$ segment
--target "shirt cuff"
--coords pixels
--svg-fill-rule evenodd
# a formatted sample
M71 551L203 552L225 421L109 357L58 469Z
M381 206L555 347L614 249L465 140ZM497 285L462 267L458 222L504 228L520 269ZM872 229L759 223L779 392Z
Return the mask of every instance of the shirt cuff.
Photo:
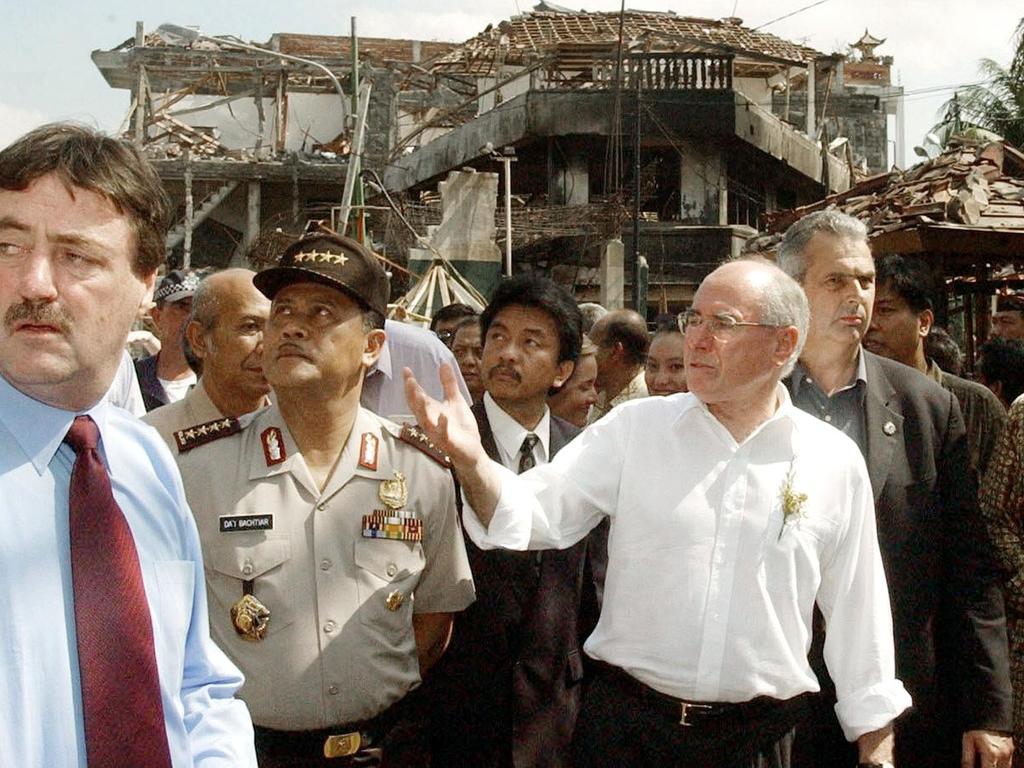
M851 692L836 703L835 710L847 741L853 742L866 733L878 730L886 726L911 705L911 698L900 680L893 679Z
M492 518L487 529L482 525L471 506L467 502L464 506L463 525L473 542L480 548L485 550L499 548L514 550L527 550L529 545L532 525L532 519L529 511L536 502L525 488L516 475L506 468L495 463L501 477L501 492Z

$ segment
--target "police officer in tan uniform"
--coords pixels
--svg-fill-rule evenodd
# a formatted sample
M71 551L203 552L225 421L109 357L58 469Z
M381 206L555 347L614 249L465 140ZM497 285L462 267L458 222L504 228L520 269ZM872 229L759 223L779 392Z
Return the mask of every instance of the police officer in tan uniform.
M475 594L456 512L456 494L446 459L408 427L401 428L359 406L363 374L380 352L388 291L387 277L372 254L354 240L317 234L291 244L277 266L259 273L253 282L273 302L264 337L263 367L275 394L275 404L259 413L194 426L178 434L179 463L204 548L212 636L244 672L247 680L240 694L252 711L261 766L420 765L404 738L409 696L448 644L452 614L470 605Z
M187 346L201 365L201 375L197 383L182 400L158 407L141 418L156 429L175 455L178 451L176 436L190 427L231 416L235 417L258 410L269 404L269 388L262 370L262 337L270 306L269 300L254 287L252 271L238 268L224 270L204 277L196 288L192 301L191 317L185 328Z

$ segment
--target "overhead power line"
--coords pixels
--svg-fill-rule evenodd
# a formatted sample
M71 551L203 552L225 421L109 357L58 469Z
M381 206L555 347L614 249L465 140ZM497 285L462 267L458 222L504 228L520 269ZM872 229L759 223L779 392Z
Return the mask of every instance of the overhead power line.
M777 22L791 17L825 3L830 0L816 0L818 1L771 20L752 28L755 32Z

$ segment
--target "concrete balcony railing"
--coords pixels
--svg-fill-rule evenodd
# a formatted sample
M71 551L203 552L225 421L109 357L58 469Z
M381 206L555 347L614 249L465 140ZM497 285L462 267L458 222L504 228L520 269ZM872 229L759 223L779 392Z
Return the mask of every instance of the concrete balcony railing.
M728 91L733 89L733 56L701 53L648 53L627 55L623 57L620 75L623 89L634 91L639 86L642 91L692 91L697 90ZM611 89L616 87L618 62L614 52L603 51L597 56L594 51L579 51L561 50L555 54L553 60L534 81L533 87L541 90L566 88Z

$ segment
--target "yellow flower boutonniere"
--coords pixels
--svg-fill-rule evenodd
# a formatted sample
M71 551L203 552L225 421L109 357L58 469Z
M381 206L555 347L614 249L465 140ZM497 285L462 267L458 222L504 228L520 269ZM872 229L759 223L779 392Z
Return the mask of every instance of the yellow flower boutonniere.
M793 519L799 519L804 513L804 506L808 499L807 494L795 491L793 487L794 475L793 461L790 466L780 491L780 499L783 515L783 520L777 540L780 540L789 522Z

